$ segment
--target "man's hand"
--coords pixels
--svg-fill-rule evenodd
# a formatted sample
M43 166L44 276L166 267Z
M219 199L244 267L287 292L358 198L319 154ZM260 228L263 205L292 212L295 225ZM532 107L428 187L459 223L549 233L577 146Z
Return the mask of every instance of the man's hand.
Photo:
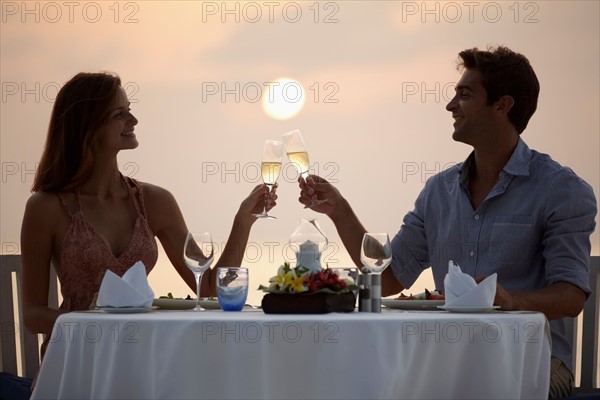
M494 304L499 305L501 309L506 311L519 310L536 311L543 312L549 320L559 319L566 317L576 317L583 309L586 299L585 292L577 286L567 282L559 281L548 286L531 292L522 291L518 292L509 292L498 283L497 286ZM481 282L487 276L479 276L475 278L477 283Z
M89 310L92 310L96 308L96 305L98 297L98 293L97 291L94 295L92 300L89 306Z
M338 190L326 180L316 175L309 175L306 181L300 177L298 180L301 191L299 199L299 202L306 206L315 200L326 200L326 201L311 208L314 211L326 214L330 217L338 211L343 198Z
M499 284L497 283L496 293L494 300L494 304L500 306L502 310L508 311L512 311L517 309L515 304L515 300L512 294L505 289ZM474 279L478 284L488 276L479 276Z

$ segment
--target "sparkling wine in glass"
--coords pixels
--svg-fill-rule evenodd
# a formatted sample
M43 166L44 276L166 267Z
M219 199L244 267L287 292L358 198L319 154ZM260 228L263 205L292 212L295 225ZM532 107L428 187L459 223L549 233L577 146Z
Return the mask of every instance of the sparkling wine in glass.
M283 145L281 141L265 140L261 165L262 175L262 180L267 186L270 192L273 186L276 182L280 173L283 155ZM253 215L258 218L275 219L277 218L268 214L266 208L268 199L268 195L265 199L265 205L262 213Z
M200 311L204 310L200 305L200 291L202 276L205 271L209 269L214 259L214 245L212 241L211 235L208 231L204 233L188 233L186 239L184 247L184 259L187 267L193 272L196 281L197 295L195 311Z
M299 130L294 130L282 135L283 141L288 158L294 166L304 181L305 181L309 174L309 166L310 166L308 153L302 136ZM318 199L311 202L311 203L305 206L305 208L311 208L326 201Z
M361 249L361 261L363 264L363 272L374 274L381 274L391 262L392 258L392 251L388 233L364 233Z

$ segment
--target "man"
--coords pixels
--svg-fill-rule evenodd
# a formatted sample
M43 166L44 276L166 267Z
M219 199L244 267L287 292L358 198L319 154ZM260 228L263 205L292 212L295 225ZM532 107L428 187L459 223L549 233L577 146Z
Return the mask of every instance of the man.
M414 210L405 216L402 227L392 241L393 257L391 266L383 274L383 296L391 295L411 286L423 270L431 266L436 287L443 288L443 280L448 270L448 260L454 260L464 272L480 279L493 273L499 274L495 303L505 310L533 310L543 312L550 321L552 336L552 353L550 387L550 397L561 397L570 395L573 384L571 370L571 347L565 335L566 317L574 317L580 313L590 292L588 265L591 247L589 238L595 227L596 201L591 187L568 168L562 167L548 156L530 149L520 137L537 106L539 83L529 61L522 55L503 47L483 51L474 48L460 52L459 66L464 72L456 87L456 94L446 107L454 119L453 139L472 146L474 150L465 161L429 179L416 201ZM360 249L362 237L366 231L349 205L336 188L317 176L310 176L307 183L301 182L301 203L308 204L311 199L319 198L328 200L312 209L326 214L332 219L345 246L356 264L360 265Z

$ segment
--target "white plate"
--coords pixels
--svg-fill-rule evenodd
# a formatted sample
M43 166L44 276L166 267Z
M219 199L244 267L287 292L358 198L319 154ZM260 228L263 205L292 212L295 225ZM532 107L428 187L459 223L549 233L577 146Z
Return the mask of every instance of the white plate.
M386 299L382 299L382 304L387 307L395 309L412 310L435 310L439 306L443 306L446 300L408 300Z
M447 311L459 313L488 313L496 309L500 308L500 306L484 307L461 306L448 306L442 305L444 306L438 306L438 308L443 309Z
M96 309L100 310L107 313L140 313L149 312L156 308L157 307L96 307Z
M160 309L173 310L182 310L193 309L196 304L196 299L179 299L159 298L153 300L153 305L159 307ZM212 310L219 310L220 306L218 300L214 299L201 299L200 302L201 307Z

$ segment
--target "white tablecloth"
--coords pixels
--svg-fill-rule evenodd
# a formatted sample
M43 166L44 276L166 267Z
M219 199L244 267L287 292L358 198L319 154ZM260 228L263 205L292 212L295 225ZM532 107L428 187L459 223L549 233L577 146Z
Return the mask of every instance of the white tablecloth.
M405 312L393 310L378 314L266 315L259 311L237 312L158 311L141 314L109 314L93 312L63 314L58 320L40 372L32 399L166 399L170 398L281 399L334 399L419 398L423 399L546 398L548 393L551 345L547 321L541 313L458 314L443 312Z

